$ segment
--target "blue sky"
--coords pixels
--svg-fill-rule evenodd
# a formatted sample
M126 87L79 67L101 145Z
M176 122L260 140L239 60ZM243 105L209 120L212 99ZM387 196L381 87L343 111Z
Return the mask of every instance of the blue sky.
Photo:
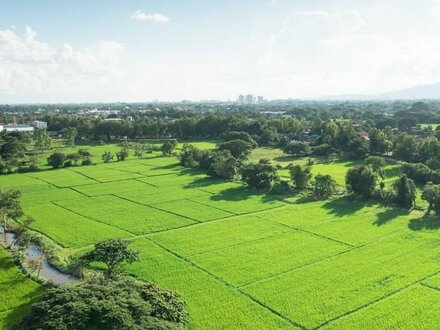
M243 92L264 95L267 99L286 98L307 98L333 94L362 93L371 94L440 81L440 0L390 0L372 1L316 0L202 1L180 0L142 1L138 0L84 1L30 1L2 1L0 5L0 103L45 102L120 101L232 99Z

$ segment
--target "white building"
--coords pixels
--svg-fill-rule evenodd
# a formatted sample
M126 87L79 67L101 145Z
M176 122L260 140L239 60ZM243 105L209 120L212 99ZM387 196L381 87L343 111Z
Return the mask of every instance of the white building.
M31 122L31 126L35 127L33 128L43 129L47 129L47 122L39 121L36 120L36 121Z
M34 127L28 124L7 124L2 128L7 132L32 132L34 131Z

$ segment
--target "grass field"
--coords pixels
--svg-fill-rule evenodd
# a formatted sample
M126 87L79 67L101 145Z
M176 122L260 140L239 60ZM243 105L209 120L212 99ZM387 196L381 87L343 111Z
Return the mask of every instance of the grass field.
M342 329L435 329L440 306L440 219L432 217L424 217L421 211L406 212L393 208L344 200L318 201L298 196L273 195L246 187L239 183L212 179L200 172L182 168L175 158L152 154L142 159L132 158L122 162L6 176L0 178L1 188L20 188L23 192L22 201L26 212L35 218L32 228L49 237L65 249L65 253L75 253L103 239L117 237L131 239L133 248L141 251L141 261L127 268L133 276L156 282L166 288L177 290L188 305L190 329L314 329L319 328ZM331 174L342 186L346 170L359 163L337 161L330 163L316 162L312 169L314 173ZM259 148L256 158L272 153L272 158L283 166L297 160L287 159L275 150ZM388 166L386 172L388 182L398 175L398 166ZM29 300L18 294L13 304L26 304ZM0 269L0 279L14 276ZM213 146L202 142L203 147Z
M9 255L1 248L0 249L0 315L0 329L7 329L20 319L29 309L29 304L37 299L43 292L43 288L31 280L25 277L13 263Z

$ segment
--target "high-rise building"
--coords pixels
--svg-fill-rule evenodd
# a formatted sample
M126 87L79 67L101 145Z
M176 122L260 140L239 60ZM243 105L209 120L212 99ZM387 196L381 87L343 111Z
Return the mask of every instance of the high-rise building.
M243 105L245 101L245 99L244 95L239 95L238 98L238 100L237 100L240 105Z
M257 103L263 103L264 101L264 100L263 96L258 96L257 99Z
M248 104L254 104L255 102L255 97L251 94L247 94L245 98L245 103Z

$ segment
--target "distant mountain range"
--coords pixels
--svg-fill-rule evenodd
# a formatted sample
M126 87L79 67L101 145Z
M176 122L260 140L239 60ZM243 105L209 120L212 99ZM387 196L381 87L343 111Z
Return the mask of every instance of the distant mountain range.
M378 94L371 95L357 94L352 94L334 95L321 97L318 99L325 100L385 100L400 99L404 100L421 99L440 99L440 82L437 83L421 85L405 89L394 91Z

